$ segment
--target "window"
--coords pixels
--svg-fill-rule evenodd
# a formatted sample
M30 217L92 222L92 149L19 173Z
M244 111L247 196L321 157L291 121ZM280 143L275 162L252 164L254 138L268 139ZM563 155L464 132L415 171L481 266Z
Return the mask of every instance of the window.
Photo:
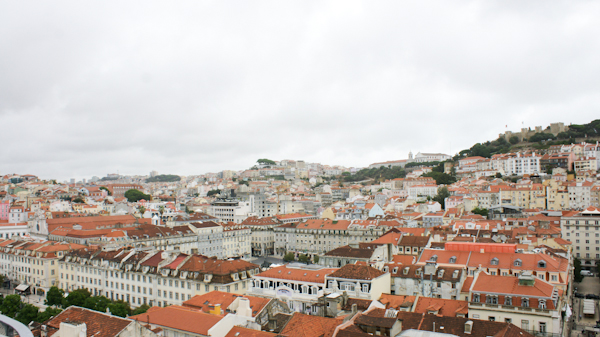
M514 265L515 267L519 267L522 266L522 261L519 259L518 259L514 261Z
M495 321L495 317L493 316L489 316L489 321Z
M529 307L529 302L528 298L522 298L522 307Z
M546 323L544 322L539 322L539 332L542 333L546 333Z
M522 320L521 323L521 328L524 330L529 330L529 320Z
M480 295L478 294L474 294L473 297L473 302L480 302Z
M512 297L508 296L506 296L505 299L505 305L512 306Z
M499 263L499 259L495 257L495 259L494 257L491 261L491 265L498 265Z

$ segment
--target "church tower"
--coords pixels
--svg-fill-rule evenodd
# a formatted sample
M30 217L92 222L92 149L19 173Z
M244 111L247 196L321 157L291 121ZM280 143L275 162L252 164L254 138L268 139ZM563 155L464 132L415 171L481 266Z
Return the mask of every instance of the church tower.
M409 161L412 161L413 160L413 156L412 151L409 151L408 157Z

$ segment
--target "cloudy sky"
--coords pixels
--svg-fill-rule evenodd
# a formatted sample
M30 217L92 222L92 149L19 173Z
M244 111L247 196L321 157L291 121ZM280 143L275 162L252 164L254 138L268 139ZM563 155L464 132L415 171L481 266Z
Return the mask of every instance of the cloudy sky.
M359 167L375 162L406 158L408 151L455 153L477 142L496 139L501 132L557 122L586 123L600 116L600 2L586 1L337 1L3 1L0 7L0 173L32 173L44 178L88 178L112 173L147 174L150 170L183 175L249 168L258 158L291 159Z

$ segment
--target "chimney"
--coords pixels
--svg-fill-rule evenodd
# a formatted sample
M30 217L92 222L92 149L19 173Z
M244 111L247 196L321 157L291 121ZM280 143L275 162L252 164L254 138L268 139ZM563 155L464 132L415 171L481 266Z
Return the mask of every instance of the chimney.
M75 322L61 322L59 326L59 335L62 337L87 337L87 328L85 323Z
M357 310L357 305L355 302L353 305L352 303L351 310L352 314L353 314L357 313L358 309Z
M242 297L243 298L239 298L239 301L237 309L237 315L248 317L252 317L252 310L250 306L250 302L248 298Z
M465 322L464 331L465 334L471 334L472 332L473 321L469 320L470 321Z

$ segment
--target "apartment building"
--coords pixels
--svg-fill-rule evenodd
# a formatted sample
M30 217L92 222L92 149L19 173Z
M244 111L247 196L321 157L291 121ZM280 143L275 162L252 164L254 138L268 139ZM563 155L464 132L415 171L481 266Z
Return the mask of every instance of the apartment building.
M580 259L583 267L586 269L592 269L600 263L600 209L596 207L591 206L582 211L568 216L561 217L561 232L562 238L572 242L574 256Z
M275 254L281 256L287 252L295 252L307 254L315 254L320 255L339 247L351 244L357 244L363 242L370 242L378 238L390 229L401 226L403 224L396 220L351 220L310 219L304 222L279 226L274 228L275 242Z
M4 240L0 242L0 274L4 275L15 284L24 284L32 287L31 292L43 295L50 287L58 285L58 260L65 254L74 249L79 249L85 247L77 244L63 244L51 241L42 242L28 241Z
M80 288L85 288L95 295L102 295L114 300L122 300L128 302L133 308L143 304L165 306L174 304L179 305L194 296L216 290L244 295L249 284L249 278L259 272L259 266L240 259L221 260L200 255L176 254L153 250L123 249L107 251L85 248L72 251L62 257L59 261L59 287L68 291Z
M223 254L224 258L232 258L236 257L249 258L251 257L251 249L252 233L250 228L236 223L224 223L220 225L223 227L223 239L222 237Z
M565 303L559 295L559 289L548 282L538 278L527 272L521 273L518 277L508 276L491 275L482 271L476 275L470 288L469 317L492 321L501 321L514 324L533 335L548 336L563 336L566 330L565 323L562 318L563 309Z
M252 256L262 256L273 255L275 243L274 236L274 228L282 223L275 217L260 217L252 216L254 217L249 217L242 222L242 225L251 229L251 252Z
M319 298L323 296L324 292L326 275L333 273L338 268L328 268L318 265L308 265L297 263L293 263L282 266L269 269L253 276L250 285L247 290L247 295L277 299L287 304L290 309L296 312L318 315L322 309L318 304Z
M242 223L248 216L253 215L249 202L230 200L219 200L212 203L208 210L208 214L218 218L220 221L227 222Z

